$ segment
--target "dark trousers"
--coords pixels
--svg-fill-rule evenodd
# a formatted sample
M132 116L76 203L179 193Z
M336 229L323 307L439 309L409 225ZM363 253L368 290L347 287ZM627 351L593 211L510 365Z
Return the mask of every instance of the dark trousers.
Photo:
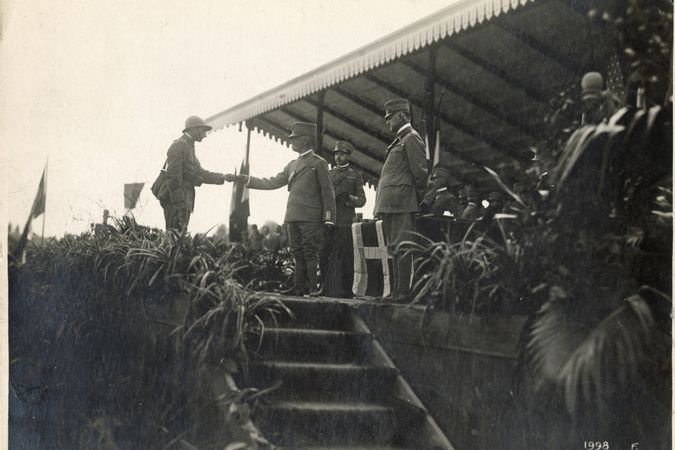
M322 277L323 288L323 294L330 297L347 298L352 298L352 288L354 273L354 257L353 242L351 226L340 226L325 235L320 255L320 265Z
M410 290L410 286L412 270L412 255L403 256L396 253L396 248L401 242L414 240L415 222L414 213L390 213L382 214L383 224L383 230L389 253L394 258L393 271L393 280L392 285L395 292L408 293Z
M319 252L322 240L323 224L319 222L287 222L289 241L289 245L295 261L295 287L296 291L307 292L312 292L317 290L317 272L319 257Z
M161 201L160 203L163 209L165 221L165 226L166 230L173 229L183 232L187 230L190 217L190 210L174 206L170 201Z

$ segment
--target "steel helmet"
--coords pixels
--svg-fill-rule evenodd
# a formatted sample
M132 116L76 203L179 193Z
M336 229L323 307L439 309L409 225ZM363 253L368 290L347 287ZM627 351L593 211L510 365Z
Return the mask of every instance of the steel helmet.
M183 131L184 132L190 129L191 128L202 127L207 129L211 131L212 127L206 123L203 119L197 116L190 116L185 122L185 127Z

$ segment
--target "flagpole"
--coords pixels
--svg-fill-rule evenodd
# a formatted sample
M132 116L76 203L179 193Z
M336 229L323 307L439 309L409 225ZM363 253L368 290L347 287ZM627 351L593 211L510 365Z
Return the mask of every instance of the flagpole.
M245 164L248 168L249 164L249 157L250 145L251 131L251 127L250 129L247 125L247 140L246 149Z
M44 203L45 203L43 215L42 231L41 238L41 245L44 245L44 233L46 218L46 197L48 177L48 158L47 156L47 160L44 173Z

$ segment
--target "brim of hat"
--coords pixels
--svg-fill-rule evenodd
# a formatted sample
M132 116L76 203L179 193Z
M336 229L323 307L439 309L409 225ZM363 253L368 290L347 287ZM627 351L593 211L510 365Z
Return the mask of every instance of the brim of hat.
M197 125L199 126L195 126L187 128L186 128L182 131L185 132L190 129L195 128L204 128L208 131L212 130L212 127L208 125Z
M349 151L348 151L340 149L341 150L335 150L332 152L337 153L351 154L353 152Z
M589 92L582 94L582 100L595 99L602 99L602 94L601 96L602 91L591 91L593 92Z
M387 119L394 115L397 112L390 112L385 114L384 119Z

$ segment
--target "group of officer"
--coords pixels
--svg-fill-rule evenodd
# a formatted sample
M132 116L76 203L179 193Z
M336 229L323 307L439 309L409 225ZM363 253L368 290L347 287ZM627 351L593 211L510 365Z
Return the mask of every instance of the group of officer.
M203 183L214 184L237 181L244 182L251 189L271 190L286 186L289 192L285 217L290 246L295 263L294 286L285 294L306 295L351 296L352 264L351 226L355 218L355 208L363 206L366 201L361 174L349 167L350 158L354 148L350 142L338 141L335 145L335 166L331 171L326 161L315 152L317 128L314 123L294 122L289 138L293 150L299 154L297 158L286 165L281 172L271 178L215 173L203 169L195 155L194 143L202 140L211 127L200 118L193 116L187 120L182 135L169 147L165 169L165 179L158 195L164 211L166 228L185 231L194 207L195 188ZM412 264L411 256L396 255L395 248L401 241L410 238L410 232L415 230L415 214L426 186L428 171L424 141L410 123L410 105L406 99L394 99L385 103L385 121L396 137L386 150L386 157L377 188L374 215L383 221L383 228L388 249L394 260L393 283L394 288L388 298L394 301L404 300L409 294ZM317 272L320 264L323 276L320 289Z

